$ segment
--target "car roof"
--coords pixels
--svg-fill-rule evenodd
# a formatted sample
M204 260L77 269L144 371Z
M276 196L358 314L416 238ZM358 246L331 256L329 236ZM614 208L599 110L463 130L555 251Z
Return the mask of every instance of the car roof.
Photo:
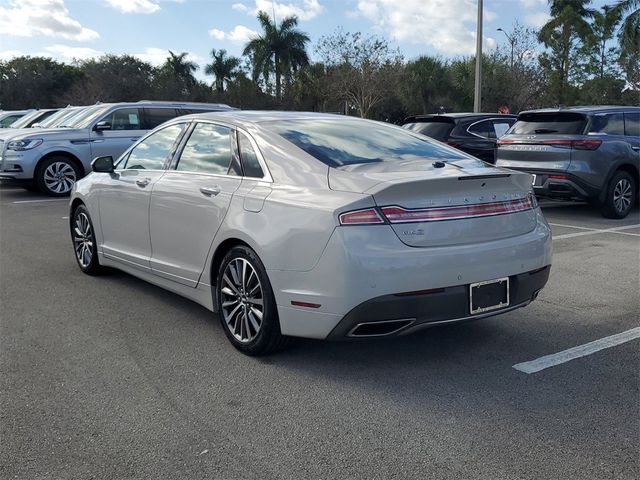
M517 118L517 115L512 114L490 113L457 112L459 113L430 114L425 114L410 116L403 121L405 123L428 120L436 118L442 118L456 120L476 119L478 120L488 118Z
M194 114L178 117L181 119L188 119L193 118L211 120L218 120L241 124L245 124L249 123L256 124L275 121L296 120L334 120L339 119L343 121L348 120L362 120L361 118L337 114L311 112L289 111L263 111L239 110L233 109L223 111Z
M614 111L619 112L640 112L640 107L628 106L600 105L595 106L581 106L563 107L539 109L524 111L520 114L543 113L549 113L570 112L587 114L596 113L605 113Z

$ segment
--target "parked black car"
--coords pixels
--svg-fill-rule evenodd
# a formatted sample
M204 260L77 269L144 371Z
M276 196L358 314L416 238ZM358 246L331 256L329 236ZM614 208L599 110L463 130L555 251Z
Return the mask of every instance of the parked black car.
M403 127L446 143L465 152L475 156L486 162L495 163L496 140L503 135L516 121L517 115L477 113L454 113L446 114L420 115L408 117L403 121Z
M597 106L539 110L522 112L513 128L498 141L497 165L533 174L533 187L536 195L554 198L587 200L600 207L604 215L611 218L625 218L638 198L638 186L640 182L640 107Z

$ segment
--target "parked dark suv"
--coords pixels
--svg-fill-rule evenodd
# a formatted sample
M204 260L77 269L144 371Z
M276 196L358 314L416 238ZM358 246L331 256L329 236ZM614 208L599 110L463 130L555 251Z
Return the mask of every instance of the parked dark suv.
M506 135L498 141L497 165L533 174L533 187L536 195L554 198L587 200L600 207L605 216L611 218L625 218L638 198L640 162L640 107L601 107L578 107L530 111L519 114L517 122Z
M405 119L403 127L446 143L489 163L495 163L495 158L496 141L516 122L516 115L476 113L456 113L454 114L441 114L412 116Z

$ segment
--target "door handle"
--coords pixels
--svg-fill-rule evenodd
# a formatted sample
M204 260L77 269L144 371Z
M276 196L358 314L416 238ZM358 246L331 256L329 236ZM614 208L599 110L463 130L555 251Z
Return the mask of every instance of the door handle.
M640 151L640 146L632 146L632 149L635 151Z
M150 179L146 178L144 179L136 180L135 184L142 188L146 187L150 182Z
M200 188L200 192L204 195L208 197L214 196L218 195L221 191L220 187L216 186L214 187L204 187Z

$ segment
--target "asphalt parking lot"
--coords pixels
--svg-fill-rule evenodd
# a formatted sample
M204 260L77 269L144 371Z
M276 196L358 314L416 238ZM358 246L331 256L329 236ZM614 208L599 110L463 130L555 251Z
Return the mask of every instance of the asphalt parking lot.
M631 340L530 374L513 367L637 328L640 310L640 214L637 207L625 221L606 220L586 205L548 203L543 209L554 231L554 260L550 281L536 302L524 309L469 324L431 329L408 337L362 343L332 343L302 340L285 352L266 358L249 358L235 351L226 339L216 318L204 308L116 270L100 277L87 277L77 268L68 235L67 200L52 200L8 185L0 188L0 478L39 479L290 479L408 479L633 479L640 478L639 339Z

